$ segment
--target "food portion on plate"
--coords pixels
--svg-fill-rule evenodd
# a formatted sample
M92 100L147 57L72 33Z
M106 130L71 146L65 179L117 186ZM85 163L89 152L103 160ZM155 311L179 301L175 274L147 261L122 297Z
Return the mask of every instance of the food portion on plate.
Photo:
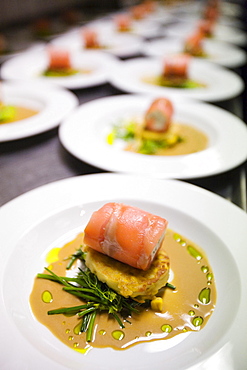
M26 106L23 106L14 104L6 104L4 101L4 96L0 98L0 125L19 121L33 116L39 113L39 111L37 110L32 109Z
M87 27L86 27L82 29L81 34L83 43L85 48L88 49L104 49L105 47L106 46L102 45L99 39L99 36L97 31L91 28Z
M119 14L114 17L113 21L116 28L116 31L121 32L130 32L132 28L132 21L131 16L127 13L122 13L124 14Z
M112 130L108 133L107 138L108 144L112 145L119 141L126 143L124 150L142 154L157 155L181 155L194 153L206 149L208 145L208 137L203 131L190 125L174 121L174 108L173 103L168 99L163 97L154 99L143 116L128 118L114 124Z
M184 42L184 50L183 50L185 54L188 54L194 57L198 57L207 58L208 56L205 50L203 42L204 41L204 37L202 33L198 31L199 32L195 32L191 35L186 38Z
M31 307L35 317L66 345L85 354L91 347L111 347L118 350L128 348L132 345L148 341L171 338L175 336L201 330L214 312L216 301L216 287L212 269L204 251L192 241L168 228L168 221L162 217L133 206L113 202L104 204L101 208L93 212L83 232L74 239L61 248L52 249L47 257L48 267L36 276L30 298Z
M201 33L196 30L191 30L188 35L177 37L167 37L152 41L146 42L145 49L145 54L148 56L158 56L162 57L170 55L175 55L184 53L190 55L195 58L208 61L230 68L236 68L244 65L247 59L247 55L244 50L227 42L219 41L204 37Z
M49 62L49 64L47 68L42 74L43 76L50 77L67 77L79 74L87 74L91 72L90 70L86 70L78 69L73 68L71 60L70 52L67 50L50 47L47 50Z
M163 69L160 75L149 77L144 77L143 80L144 82L152 84L163 87L167 87L183 89L205 88L206 86L205 84L199 81L196 81L189 76L190 56L185 54L176 55L167 56L164 60Z
M134 19L138 21L148 17L149 16L158 11L160 11L159 7L158 9L158 4L156 1L150 0L147 0L143 1L138 4L134 5L129 8L129 13L132 17Z
M116 27L116 31L121 32L131 32L133 29L133 23L138 21L143 20L146 18L155 11L156 7L156 3L152 1L145 1L140 4L132 6L126 11L122 13L118 14L114 16L113 21Z

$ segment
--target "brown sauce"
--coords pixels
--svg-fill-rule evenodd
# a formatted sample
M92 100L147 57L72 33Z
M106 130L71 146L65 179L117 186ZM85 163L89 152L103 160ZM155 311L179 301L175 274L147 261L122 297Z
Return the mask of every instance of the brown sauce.
M27 118L31 117L39 113L38 111L28 108L20 106L14 106L14 115L5 120L1 121L0 120L0 124L10 123L13 122L20 121Z
M204 251L194 243L168 229L165 240L162 246L170 257L171 271L171 278L170 283L176 286L175 290L166 288L159 294L164 297L163 312L155 312L150 309L144 309L138 314L133 315L130 319L131 324L126 321L124 329L120 329L116 321L110 318L104 313L97 315L93 341L87 344L85 333L77 333L78 323L76 316L54 315L47 315L48 310L77 305L82 303L79 299L63 291L61 285L44 279L35 278L33 289L30 296L30 304L35 317L66 345L83 353L90 347L111 347L118 350L122 350L140 342L171 338L179 334L203 329L214 310L216 301L216 288L213 273ZM79 234L75 239L57 251L56 249L52 250L48 257L50 263L49 268L58 275L65 276L67 263L65 259L81 246L83 239L83 234ZM57 262L50 262L53 257Z
M154 155L171 156L190 154L198 152L206 149L208 145L208 137L201 131L189 125L182 124L176 123L172 123L173 127L182 139L182 141L177 143L173 146L165 148L158 149ZM134 145L129 144L126 148L127 151L138 152L135 148L135 142Z

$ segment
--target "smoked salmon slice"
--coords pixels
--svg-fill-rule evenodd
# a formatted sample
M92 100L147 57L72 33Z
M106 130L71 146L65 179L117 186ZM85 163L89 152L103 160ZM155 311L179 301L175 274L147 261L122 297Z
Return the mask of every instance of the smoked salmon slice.
M84 231L84 243L88 246L121 262L142 270L147 270L150 266L164 239L168 223L166 219L160 217L132 206L112 202L106 204L98 210L93 213Z
M84 41L85 47L86 48L99 48L100 46L98 39L98 35L96 31L92 29L86 28L85 27L82 31L82 36Z
M185 44L184 51L189 54L193 56L199 56L203 54L203 39L204 37L202 33L198 31L192 35L190 36L185 40Z
M166 58L164 64L163 75L166 77L172 77L187 78L188 74L188 70L190 59L191 59L189 55L182 54L180 55L176 55L170 56Z
M168 99L164 98L156 98L152 103L147 111L145 115L145 129L156 132L166 132L169 128L170 127L174 110L172 102Z
M114 22L118 31L123 32L130 31L131 27L131 22L132 24L131 18L129 14L122 14L115 16L114 21Z
M70 69L71 67L70 55L68 51L66 50L51 48L48 49L49 63L49 69L53 70L62 69Z

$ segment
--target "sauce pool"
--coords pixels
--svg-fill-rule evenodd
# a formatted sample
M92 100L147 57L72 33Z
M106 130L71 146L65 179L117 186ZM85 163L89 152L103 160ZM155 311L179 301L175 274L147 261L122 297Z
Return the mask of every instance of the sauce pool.
M81 304L81 300L63 291L60 284L44 279L35 278L33 288L30 297L30 304L35 317L66 345L83 353L87 351L89 347L110 347L117 350L123 350L141 342L164 339L168 340L177 335L203 329L213 312L216 304L216 287L213 272L204 251L193 242L169 229L162 246L169 256L171 269L169 282L175 286L175 290L167 288L161 290L159 295L163 297L163 307L162 312L156 312L148 308L141 308L139 314L134 314L125 323L125 329L120 328L116 321L103 312L97 315L92 343L87 343L85 333L80 333L80 321L76 316L54 315L48 315L47 311L63 307L75 306ZM52 250L47 257L49 268L59 276L66 276L67 257L74 253L83 243L83 232L62 248Z
M12 123L13 122L20 121L27 118L31 117L39 113L38 111L26 107L18 106L14 106L14 114L7 118L7 119L0 121L0 124Z

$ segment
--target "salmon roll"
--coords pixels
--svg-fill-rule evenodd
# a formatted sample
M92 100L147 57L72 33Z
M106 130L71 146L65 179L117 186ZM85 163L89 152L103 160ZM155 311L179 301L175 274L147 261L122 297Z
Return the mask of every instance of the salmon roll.
M130 266L143 270L148 270L152 262L161 246L164 239L168 223L169 222L165 219L135 207L130 206L119 203L112 202L106 204L97 211L93 213L84 231L84 244L92 248L97 251L107 255Z
M129 14L122 14L115 16L114 21L114 22L118 31L121 32L125 32L130 31L131 27L131 18Z
M175 55L173 56L169 56L171 57L165 59L164 67L163 72L163 76L166 77L170 78L175 77L182 78L186 79L188 76L188 68L190 59L190 55Z
M147 13L151 13L155 11L156 7L156 2L152 0L148 0L144 1L142 5L145 9Z
M140 20L146 17L147 13L147 10L145 5L139 4L140 5L136 5L131 8L130 11L132 15L133 19L138 20Z
M68 51L67 50L63 50L51 48L48 49L49 63L49 69L52 70L57 70L62 69L60 70L70 69L71 67L70 55Z
M169 128L171 124L172 120L172 116L174 112L173 104L172 103L169 99L163 98L156 98L150 106L145 115L145 129L156 132L166 132Z
M209 38L213 36L214 32L214 30L215 22L211 20L207 19L203 19L199 21L197 27L198 31L204 35L204 37L208 37Z
M98 35L96 31L92 30L93 29L85 28L87 29L83 29L82 34L83 39L85 47L86 48L99 48L100 46L98 39Z
M203 45L203 38L204 38L202 33L198 31L199 32L197 32L190 36L185 40L184 48L184 52L196 57L198 56L202 56L204 54Z

